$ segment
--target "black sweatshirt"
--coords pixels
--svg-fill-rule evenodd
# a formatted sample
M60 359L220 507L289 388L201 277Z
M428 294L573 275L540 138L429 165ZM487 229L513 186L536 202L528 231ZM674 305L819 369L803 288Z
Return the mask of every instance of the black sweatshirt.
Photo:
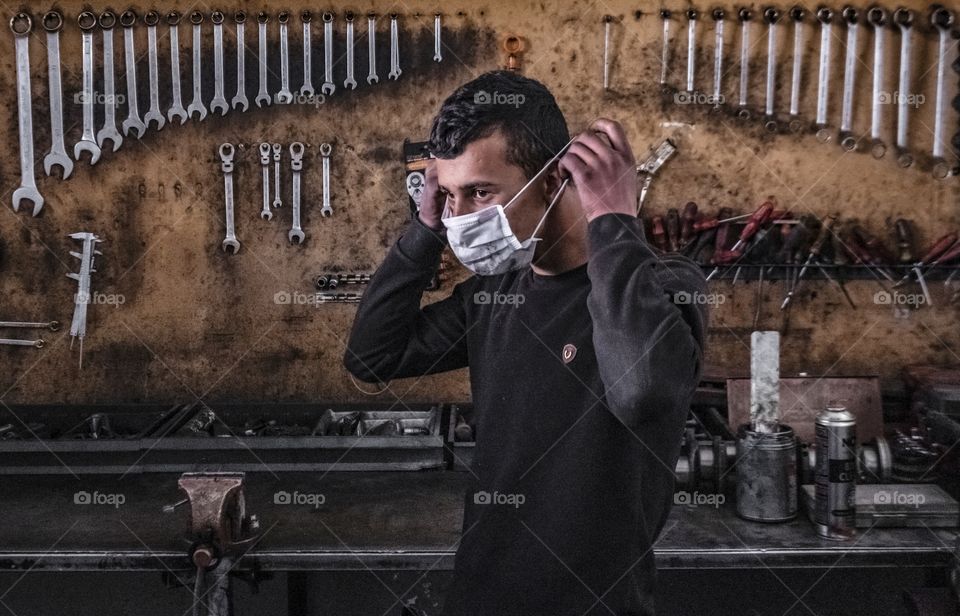
M700 268L684 256L655 256L638 219L626 214L604 214L588 223L588 263L555 276L538 276L530 268L495 276L474 276L455 286L449 298L420 308L422 294L439 262L445 239L414 218L372 278L360 304L345 356L345 366L358 378L370 382L435 373L469 366L477 443L472 470L475 486L466 494L463 531L444 615L653 615L654 557L652 547L664 524L672 502L675 466L688 407L700 376L707 323L705 278Z

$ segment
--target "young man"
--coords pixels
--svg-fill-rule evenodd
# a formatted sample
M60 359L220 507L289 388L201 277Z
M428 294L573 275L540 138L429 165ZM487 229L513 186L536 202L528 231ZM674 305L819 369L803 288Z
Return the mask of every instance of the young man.
M483 74L449 96L434 120L429 143L433 155L420 210L372 278L358 311L344 359L347 370L368 383L435 373L469 366L476 431L473 486L466 496L463 529L444 615L653 615L654 558L652 548L672 504L675 467L688 406L699 380L707 321L704 304L690 299L706 292L706 279L695 263L678 255L658 256L647 242L636 214L636 161L620 124L600 118L571 142L564 117L544 85L508 71ZM421 299L447 243L474 276L455 286L449 298L420 308Z

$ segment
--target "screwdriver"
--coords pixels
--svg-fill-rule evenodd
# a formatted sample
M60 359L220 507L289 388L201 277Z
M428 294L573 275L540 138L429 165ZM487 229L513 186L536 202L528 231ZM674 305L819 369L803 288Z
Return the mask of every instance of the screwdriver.
M662 252L667 252L667 247L663 222L663 216L654 216L652 219L652 236L654 245Z
M682 221L680 236L680 248L682 249L689 245L693 238L695 233L695 225L697 221L698 208L696 203L691 201L686 204L681 217Z
M899 251L899 257L898 259L901 264L907 264L912 263L914 259L913 254L914 249L912 228L908 220L901 218L896 220L895 225L895 233L897 240L897 244Z
M957 242L958 234L954 231L947 234L938 239L928 252L924 255L922 259L916 262L912 266L912 271L919 273L919 268L927 265L937 259L952 247ZM911 275L911 271L908 271L901 280L894 285L895 288L907 282Z
M667 212L665 222L667 241L667 245L670 252L678 252L680 248L680 217L677 208L670 208Z
M830 215L825 220L816 239L810 249L808 255L797 276L795 284L788 293L780 308L781 311L785 309L800 286L803 279L809 267L814 260L819 258L825 244L831 235L833 227L837 220L837 215Z
M931 263L927 267L923 273L927 273L939 265L945 264L960 257L960 241L957 241L952 247ZM949 289L949 284L956 273L956 269L944 282L944 287Z
M741 232L738 240L730 250L729 252L736 253L750 240L771 217L773 210L773 206L769 201L762 204L750 217L748 222ZM707 276L706 280L710 280L716 275L719 270L719 265Z

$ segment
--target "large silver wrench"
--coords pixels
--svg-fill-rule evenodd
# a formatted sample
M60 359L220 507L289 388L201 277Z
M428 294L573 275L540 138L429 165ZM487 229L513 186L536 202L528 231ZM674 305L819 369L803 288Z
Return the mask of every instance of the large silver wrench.
M198 121L203 121L207 115L207 110L202 99L202 87L201 46L202 42L201 35L201 25L203 21L203 14L198 11L193 11L190 16L192 28L193 99L187 109L188 115L192 118L195 113L199 114Z
M725 11L721 8L717 8L712 11L712 17L715 23L714 73L713 88L713 99L714 109L719 109L722 104L723 99L722 90L723 64L724 34L724 29Z
M398 21L398 16L395 12L390 15L390 39L391 70L388 74L388 78L394 80L398 79L402 72L400 67L399 46Z
M63 24L62 14L56 11L51 11L45 14L42 24L46 32L48 59L48 75L51 129L51 149L44 159L44 167L46 175L50 176L54 166L60 166L62 171L62 179L67 179L71 175L74 165L73 161L66 152L64 138L62 104L61 66L59 46L60 34Z
M94 166L101 156L101 150L97 143L94 128L94 98L95 100L93 65L93 29L97 20L92 12L84 11L78 17L78 23L81 30L83 74L82 78L83 114L83 130L81 138L74 146L74 158L79 161L82 152L88 152L90 156L90 164Z
M19 13L10 19L10 27L14 34L17 69L17 88L21 174L21 183L12 196L13 210L18 213L20 204L24 199L34 203L33 216L38 215L45 203L36 186L34 174L33 137L29 49L29 36L32 29L32 20L27 13Z
M745 119L749 118L751 114L748 106L749 72L750 32L750 22L752 18L752 12L745 7L738 10L738 18L740 22L741 30L740 65L740 75L738 109L738 117Z
M769 7L764 10L764 20L767 24L768 30L767 61L767 67L765 97L765 126L768 131L773 132L777 130L777 124L775 114L776 67L777 55L777 42L776 38L777 24L780 18L780 11L773 7Z
M913 157L909 150L908 143L909 113L910 92L912 87L911 80L911 74L912 28L914 17L913 11L903 8L898 8L895 12L893 18L901 34L898 87L896 144L899 166L905 168L913 165Z
M213 24L214 40L214 96L210 105L210 112L215 114L218 110L223 117L230 108L225 98L224 69L223 24L225 17L221 11L214 11L211 15L211 20Z
M222 249L226 252L231 252L235 254L239 251L240 245L235 232L233 179L232 175L234 168L233 159L235 150L233 145L229 143L222 143L219 149L219 153L222 163L221 167L224 175L225 197L225 218L226 234L222 244Z
M144 15L144 22L147 27L148 47L148 63L150 94L150 107L144 117L145 124L149 127L151 123L155 121L158 131L164 127L166 121L164 116L160 110L159 97L158 52L156 28L160 18L156 11L151 10Z
M838 137L843 148L849 152L857 148L857 139L853 134L852 130L854 93L857 62L857 48L859 25L859 11L851 6L845 6L842 11L842 16L846 24L846 44L844 66L844 75L841 114L841 123Z
M335 91L336 87L333 81L333 23L334 17L331 12L324 12L322 16L324 24L324 82L321 87L321 92L325 95L332 95Z
M687 9L686 14L688 20L687 43L687 73L686 88L687 92L694 92L696 51L696 27L698 15L696 9Z
M441 34L442 30L441 23L441 13L437 12L434 16L434 52L433 61L438 62L442 62L441 39Z
M946 178L950 172L950 167L946 162L944 149L944 128L946 96L946 70L949 63L947 57L950 47L950 30L954 20L953 12L942 7L935 10L931 15L931 24L938 30L939 36L938 46L934 133L932 153L933 163L933 176L938 179Z
M368 58L368 70L367 83L371 84L379 82L379 78L377 74L376 65L376 14L370 11L367 15Z
M126 10L120 16L119 21L124 30L124 43L127 97L128 117L122 122L122 128L124 135L130 136L131 130L136 129L136 138L140 139L145 132L146 126L140 118L138 107L137 92L136 56L133 30L137 17L133 10Z
M663 91L667 86L667 80L669 57L669 42L671 11L666 9L661 9L660 13L663 29L663 36L660 79L659 83Z
M871 125L871 153L874 158L882 158L886 152L886 147L882 135L882 111L883 103L881 99L885 96L884 83L885 57L885 43L887 20L887 14L881 7L875 6L869 9L867 13L867 21L872 26L874 47L873 52L873 67Z
M167 113L168 120L172 123L179 116L181 126L186 122L189 116L182 103L179 40L179 24L181 17L176 11L167 13L166 20L169 27L171 58L171 71L172 99L171 106Z
M270 206L270 174L271 144L264 142L259 144L259 151L262 170L262 182L263 204L261 212L261 218L268 221L272 219L273 215Z
M291 243L302 244L305 238L305 234L301 226L301 178L302 162L304 151L304 145L300 142L294 142L290 146L292 177L292 202L293 218L292 227L287 237Z
M828 128L828 112L831 59L831 48L833 11L826 7L822 7L817 10L816 16L820 26L820 40L818 78L817 103L815 125L817 139L822 142L830 141L831 134Z
M274 191L275 191L273 203L273 207L278 208L282 207L282 200L280 186L280 171L282 147L280 143L274 143L272 146L273 159L274 163Z
M312 15L310 11L304 10L301 14L302 27L303 33L303 84L299 92L300 96L304 98L311 98L316 94L312 82L312 52L311 29Z
M349 11L345 13L346 29L346 46L347 50L346 61L346 78L343 84L345 88L355 89L357 85L354 75L354 14Z
M234 109L242 107L241 111L246 111L249 106L248 100L246 95L245 80L245 28L246 14L242 11L237 11L234 15L234 20L236 25L237 57L237 92L231 102Z
M278 16L280 43L280 53L281 87L276 97L278 104L288 104L292 102L293 96L290 86L289 53L289 35L288 31L289 13L285 11L281 11Z
M805 25L804 21L806 10L799 6L795 6L788 12L794 25L793 32L793 50L789 114L790 118L789 125L791 131L798 132L802 127L802 123L799 117L799 108L802 67L802 60L804 48L804 33Z
M101 13L98 20L102 31L103 49L104 114L104 124L102 128L97 134L97 144L102 150L107 139L111 141L114 153L122 146L123 139L116 125L116 104L114 58L113 29L117 20L115 14L109 10Z
M321 217L330 217L333 213L330 196L330 155L333 147L328 143L322 143L319 148L322 159L322 200Z
M267 72L268 65L267 50L267 24L269 17L266 12L262 11L258 13L258 51L259 73L259 90L255 102L258 107L265 105L272 105L272 100L268 89Z

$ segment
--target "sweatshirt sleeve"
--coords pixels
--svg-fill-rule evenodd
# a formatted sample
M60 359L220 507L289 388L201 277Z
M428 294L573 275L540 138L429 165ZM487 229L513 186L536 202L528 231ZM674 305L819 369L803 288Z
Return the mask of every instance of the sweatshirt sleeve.
M426 375L464 367L467 363L466 328L464 295L466 286L472 283L472 278L457 285L450 296L441 301L421 307L422 296L439 264L440 255L445 245L445 238L414 218L373 275L361 300L344 355L344 366L356 377L367 382L385 382L395 378Z
M688 405L701 375L708 318L706 302L707 282L699 266L689 259L677 254L658 255L646 241L641 221L632 215L611 213L599 216L588 223L589 276L592 283L587 305L593 321L593 341L609 408L631 430L650 420L664 420L664 414L682 413L685 419Z

